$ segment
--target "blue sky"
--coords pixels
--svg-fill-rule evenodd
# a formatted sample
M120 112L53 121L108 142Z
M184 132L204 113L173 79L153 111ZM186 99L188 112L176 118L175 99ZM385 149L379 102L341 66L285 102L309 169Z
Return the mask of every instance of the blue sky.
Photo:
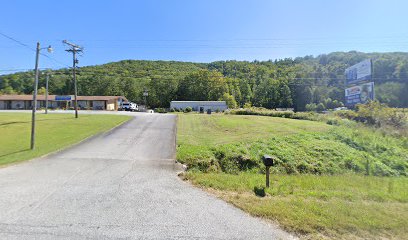
M93 1L34 1L11 0L2 1L0 31L34 48L38 40L44 47L51 44L55 50L51 57L57 61L41 57L40 68L59 68L71 64L71 56L65 52L61 40L66 39L79 44L85 48L83 56L79 58L80 66L99 64L126 59L191 61L196 62L207 62L219 60L264 60L354 50L369 52L408 51L408 1L402 0L249 0L167 0L134 1L129 0ZM9 69L32 69L34 65L34 52L0 35L0 74Z

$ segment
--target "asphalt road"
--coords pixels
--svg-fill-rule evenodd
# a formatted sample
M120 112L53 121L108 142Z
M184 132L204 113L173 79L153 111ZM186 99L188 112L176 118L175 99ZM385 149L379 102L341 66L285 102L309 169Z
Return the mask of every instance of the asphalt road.
M278 228L259 219L251 217L240 210L180 180L177 176L174 168L176 119L176 115L144 114L136 114L132 120L110 132L96 136L76 146L56 154L0 169L0 239L288 239L293 237Z

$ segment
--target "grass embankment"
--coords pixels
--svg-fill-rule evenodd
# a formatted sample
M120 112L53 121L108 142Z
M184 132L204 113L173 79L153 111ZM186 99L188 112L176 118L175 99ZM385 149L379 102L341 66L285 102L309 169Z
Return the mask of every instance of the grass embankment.
M225 115L207 115L185 114L179 115L178 130L178 148L177 159L181 162L188 164L190 168L194 168L204 171L221 171L229 173L235 173L243 170L262 169L261 156L267 154L278 157L277 165L272 171L283 173L341 174L350 172L381 176L397 175L408 175L408 139L403 137L398 138L386 135L351 121L345 120L342 126L334 126L321 122L306 121L282 118L275 118L259 116Z
M95 134L106 131L128 120L130 116L108 115L80 115L77 120L72 114L37 114L36 131L36 146L34 150L30 150L31 114L25 113L0 113L0 166L30 159L44 155L64 148Z
M380 177L363 175L404 175L406 170L407 155L406 139L400 139L378 133L372 129L349 122L350 125L332 126L321 122L254 116L179 114L178 133L178 160L189 165L191 169L184 176L195 184L211 191L223 199L252 214L276 221L286 229L296 232L305 237L354 238L406 238L408 213L408 177ZM261 199L254 194L254 188L264 185L263 167L259 158L264 154L270 154L279 157L278 166L273 169L274 174L271 179L271 188L266 190L267 196ZM310 173L305 176L298 173Z

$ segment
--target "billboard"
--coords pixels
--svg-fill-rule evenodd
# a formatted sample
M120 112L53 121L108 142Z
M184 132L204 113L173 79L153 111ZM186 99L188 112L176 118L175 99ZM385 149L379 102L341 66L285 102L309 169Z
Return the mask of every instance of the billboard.
M346 81L346 85L353 84L357 84L364 81L371 80L372 78L372 69L371 60L367 59L346 69L345 71Z
M367 83L355 86L345 89L345 105L348 106L353 106L357 104L362 104L366 103L370 100L374 100L374 82L370 82L368 83Z

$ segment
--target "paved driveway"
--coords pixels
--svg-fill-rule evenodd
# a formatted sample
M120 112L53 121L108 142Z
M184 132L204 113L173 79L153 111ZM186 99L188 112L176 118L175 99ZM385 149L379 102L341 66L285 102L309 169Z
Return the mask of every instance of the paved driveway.
M176 115L136 114L133 119L113 131L100 135L62 152L21 164L0 169L0 239L220 239L288 239L289 235L273 226L250 216L222 201L182 181L176 176L174 168Z

